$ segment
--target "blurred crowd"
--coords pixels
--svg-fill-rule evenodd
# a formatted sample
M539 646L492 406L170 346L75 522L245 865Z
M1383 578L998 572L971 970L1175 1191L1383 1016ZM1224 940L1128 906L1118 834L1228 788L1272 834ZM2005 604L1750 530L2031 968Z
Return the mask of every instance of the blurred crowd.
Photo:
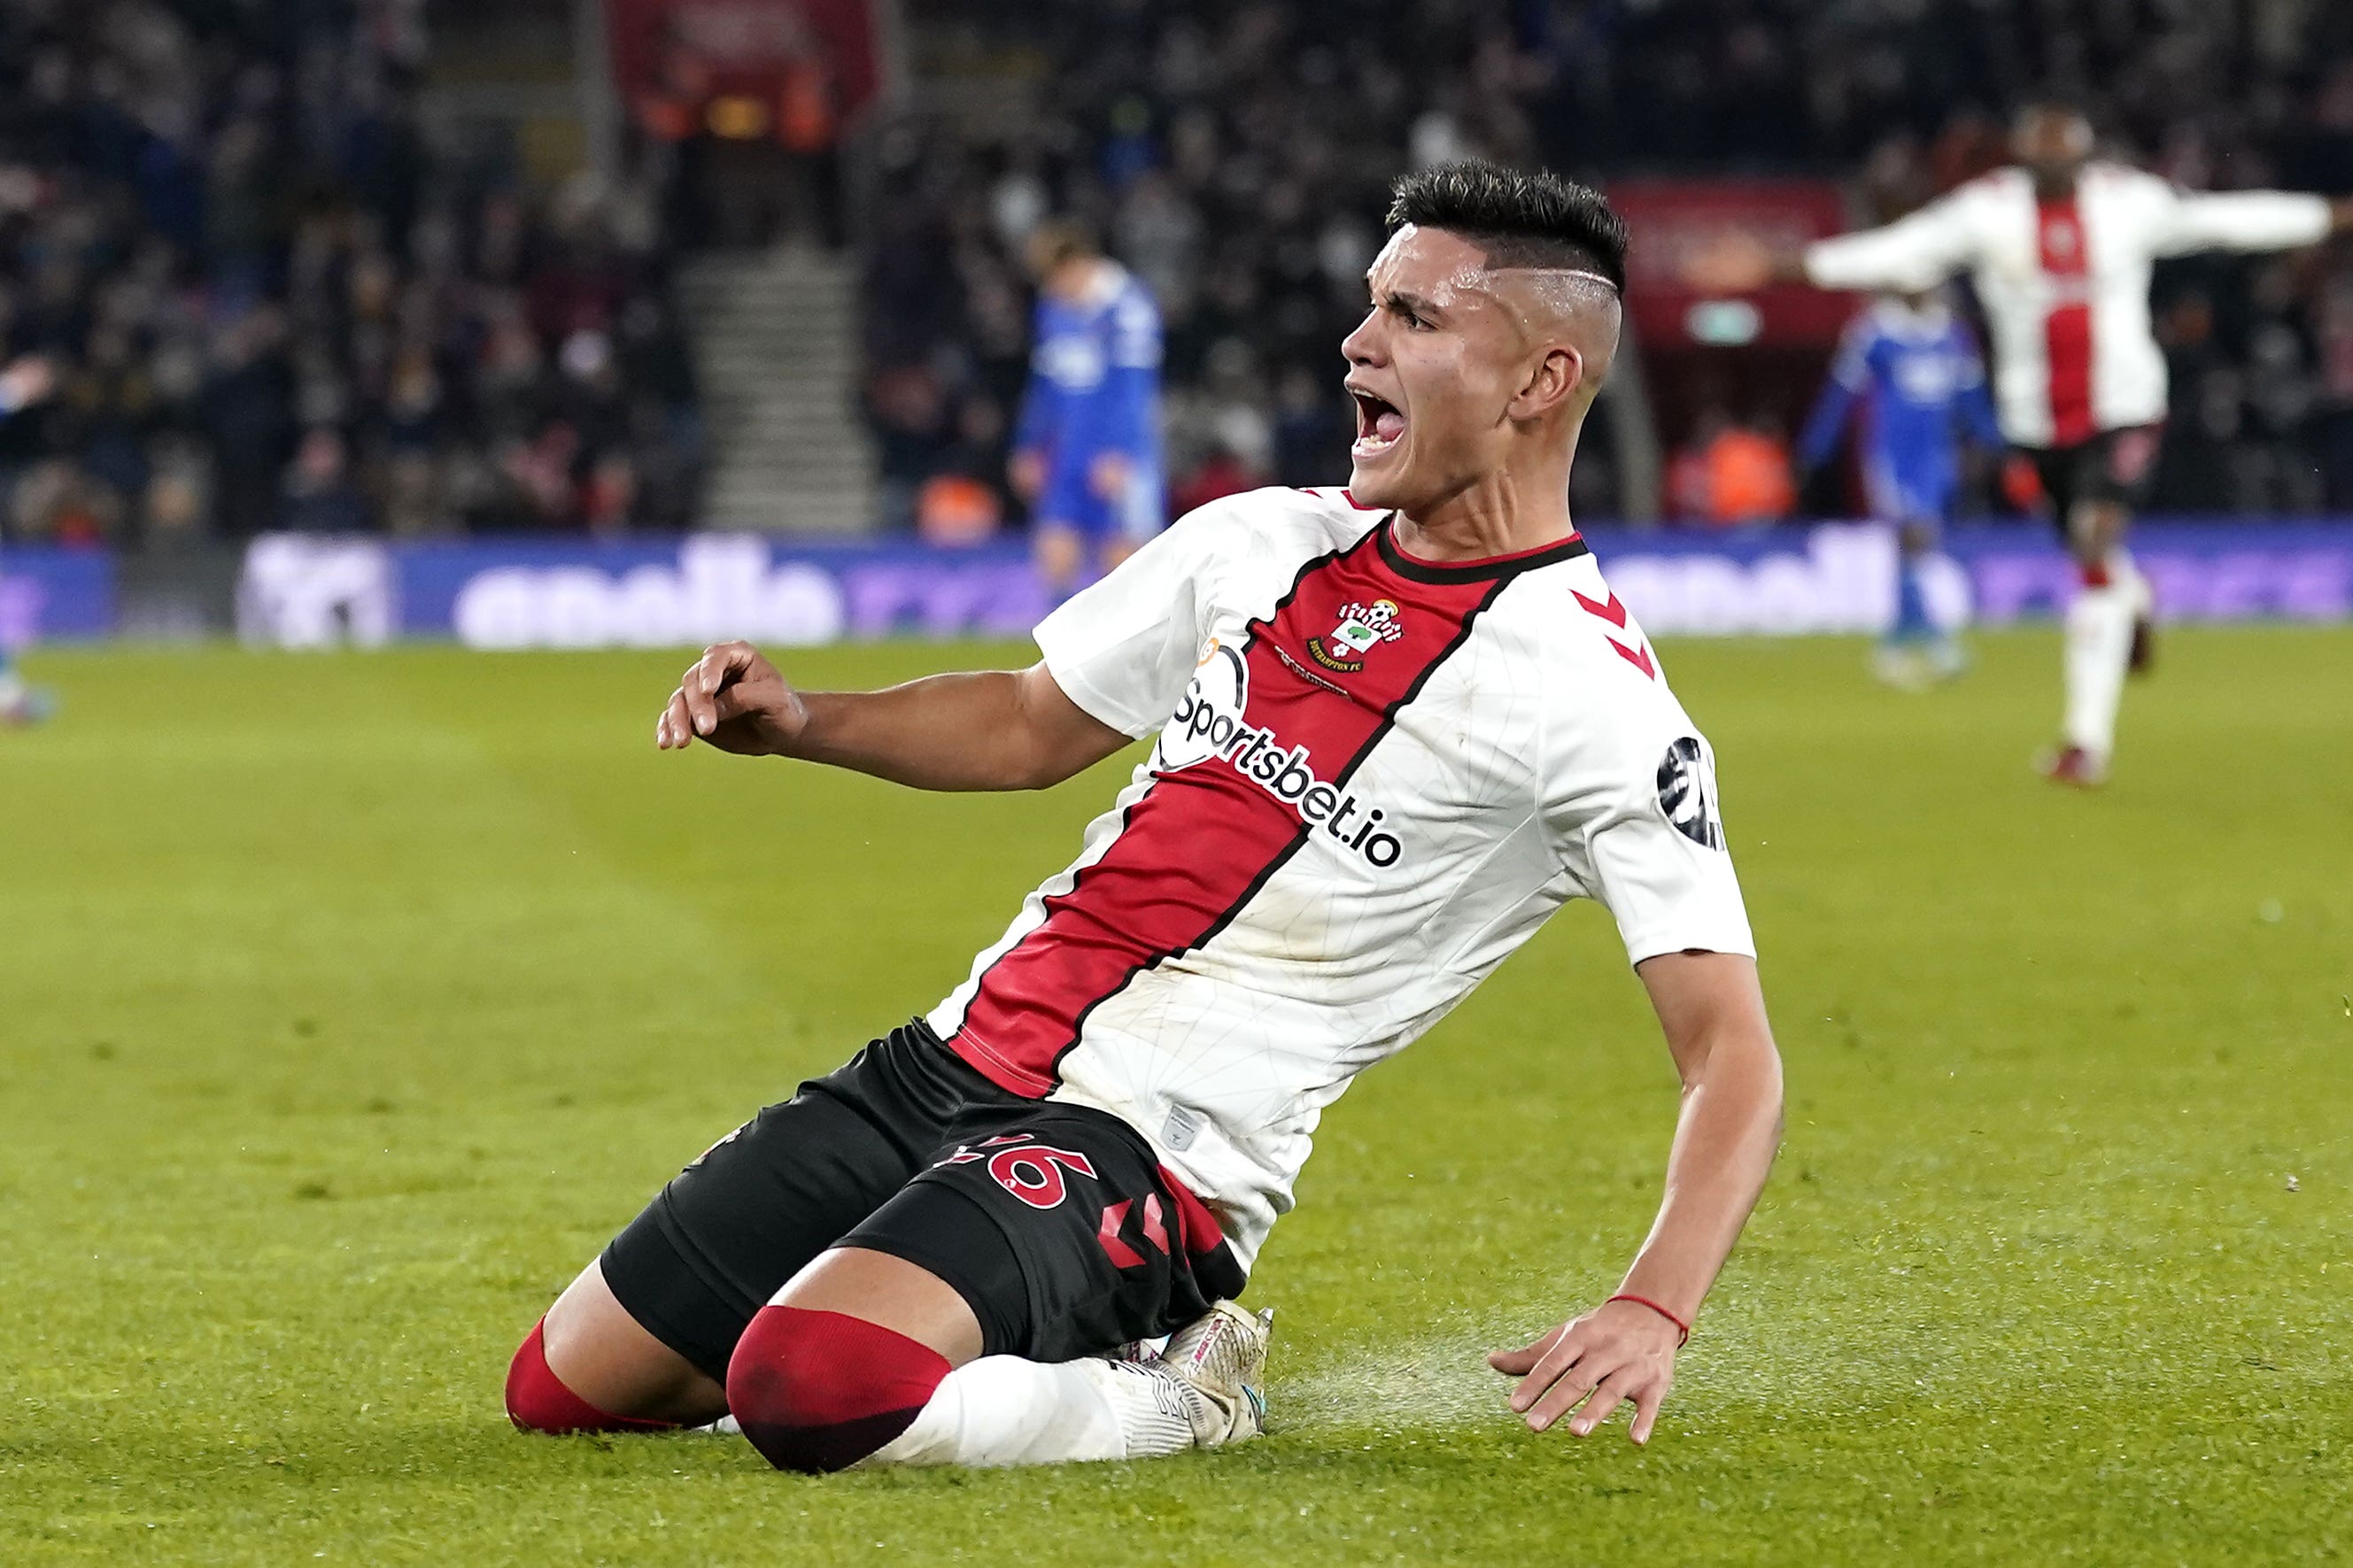
M246 536L272 528L428 533L457 529L679 527L692 521L702 453L691 363L672 303L656 192L644 184L533 192L496 137L430 133L417 111L425 47L419 0L8 0L0 5L0 539L141 542Z
M1147 283L1164 310L1173 506L1261 483L1332 480L1349 438L1335 346L1357 314L1393 173L1473 151L1606 181L1630 173L1816 174L1849 184L1858 221L1894 216L2000 160L2003 116L2023 91L2055 87L2087 98L2119 151L2192 186L2353 187L2353 6L2323 0L1431 0L1389 6L1339 1L906 0L907 21L934 58L1028 61L1037 111L891 121L871 141L862 226L867 414L881 454L888 521L1009 514L1005 448L1026 375L1030 301L1019 242L1049 213L1078 215ZM0 0L0 540L237 539L263 530L668 529L693 522L706 455L691 359L670 284L684 186L654 173L539 190L495 133L432 124L422 112L425 0ZM2161 269L2154 302L2176 389L2156 505L2175 511L2353 510L2353 260L2341 254L2181 260ZM1775 471L1799 409L1722 401L1664 430L1663 470L1680 510L1736 491L1739 515L1831 500ZM1588 436L1577 504L1599 517L1622 502L1606 428Z
M2059 89L2087 100L2118 151L2192 186L2353 190L2353 9L2335 0L1440 0L1377 7L1331 0L1037 0L1017 10L976 0L912 0L914 23L977 54L1027 51L1039 65L1039 114L997 135L957 136L934 122L887 130L866 261L868 404L889 477L904 496L935 480L1000 485L1005 437L1022 386L1028 295L1017 264L1021 235L1050 211L1083 217L1152 288L1166 317L1169 434L1176 506L1252 484L1330 482L1345 459L1336 344L1359 314L1387 182L1396 170L1472 153L1549 165L1596 182L1634 173L1813 174L1851 184L1858 221L1892 216L2001 161L2006 113L2026 91ZM2171 510L2353 510L2353 262L2341 256L2189 259L2162 269L2155 301L2175 374L2175 410L2156 504ZM1671 476L1738 464L1749 506L1793 506L1798 489L1769 470L1798 408L1708 407L1669 438ZM1598 516L1617 507L1606 438L1588 434L1579 503Z

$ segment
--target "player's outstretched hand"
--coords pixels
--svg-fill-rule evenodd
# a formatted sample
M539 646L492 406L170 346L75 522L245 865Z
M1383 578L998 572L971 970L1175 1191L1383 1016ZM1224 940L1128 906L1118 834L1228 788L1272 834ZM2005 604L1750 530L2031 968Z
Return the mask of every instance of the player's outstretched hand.
M1725 229L1689 250L1679 268L1684 287L1703 293L1733 294L1753 292L1774 281L1782 261L1772 246L1754 235L1736 229Z
M807 707L770 661L745 642L734 641L712 646L686 671L657 723L657 744L659 749L683 749L700 738L723 750L745 756L786 753L807 722Z
M1675 1325L1644 1305L1621 1301L1609 1303L1566 1323L1521 1349L1495 1352L1487 1358L1492 1368L1520 1380L1510 1396L1509 1405L1536 1432L1546 1431L1574 1410L1567 1427L1574 1436L1588 1436L1623 1402L1636 1408L1630 1435L1635 1444L1646 1444L1672 1385L1680 1334Z

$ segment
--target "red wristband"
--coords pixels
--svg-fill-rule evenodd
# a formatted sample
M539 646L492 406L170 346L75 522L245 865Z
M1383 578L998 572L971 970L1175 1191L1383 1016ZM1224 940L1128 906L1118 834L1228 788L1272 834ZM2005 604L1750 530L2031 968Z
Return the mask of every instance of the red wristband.
M1676 1326L1679 1331L1678 1349L1688 1343L1691 1331L1691 1326L1676 1314L1656 1301L1642 1296L1628 1293L1620 1293L1610 1297L1606 1304L1620 1301L1628 1301L1643 1306L1656 1312Z

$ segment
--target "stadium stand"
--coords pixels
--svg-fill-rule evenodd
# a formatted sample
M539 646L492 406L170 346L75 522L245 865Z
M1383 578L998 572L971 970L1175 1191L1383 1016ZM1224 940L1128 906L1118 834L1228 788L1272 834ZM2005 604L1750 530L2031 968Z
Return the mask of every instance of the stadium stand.
M1845 180L1858 221L1902 210L1999 157L2000 116L2025 83L2084 89L2122 149L2192 186L2353 185L2353 10L2313 0L2203 7L2170 0L1981 0L1966 6L1864 0L1826 8L1791 0L1456 0L1371 8L1327 0L905 2L917 75L913 110L881 117L857 145L857 342L841 348L882 476L873 511L885 526L1017 515L1002 464L1024 371L1029 315L1017 239L1049 210L1089 217L1160 298L1166 321L1173 494L1192 500L1252 483L1327 480L1345 435L1331 381L1390 172L1465 151L1546 163L1601 183L1632 174L1801 174ZM450 135L417 112L426 57L423 0L17 0L0 9L0 364L36 353L58 370L58 395L0 426L0 541L237 539L267 530L433 531L760 526L774 491L828 482L862 507L867 489L809 463L855 467L852 440L797 441L738 430L787 406L803 436L830 405L832 371L756 398L699 396L697 341L733 388L754 345L720 310L751 309L748 278L800 300L832 289L829 260L742 262L681 287L695 204L656 158L607 183L533 184L499 137ZM2274 513L2353 507L2353 259L2326 257L2193 259L2164 269L2155 304L2176 376L2158 510ZM1734 401L1670 415L1666 445L1685 452L1702 427L1790 426L1800 408L1750 409ZM1619 510L1607 405L1578 478L1588 516Z
M1182 7L1054 0L1008 9L969 0L918 0L910 14L943 55L994 79L949 101L1024 104L1025 113L937 114L883 137L880 218L866 242L868 399L889 479L902 493L944 471L997 482L1006 419L1019 384L1024 315L1015 240L1045 211L1087 217L1159 295L1167 321L1172 457L1180 495L1250 481L1328 481L1340 445L1329 397L1337 341L1357 314L1385 179L1394 168L1467 152L1545 163L1600 183L1629 174L1810 174L1849 180L1857 220L1893 215L1999 161L2004 113L2027 88L2055 87L2087 99L2120 148L2184 184L2210 189L2277 184L2340 194L2353 187L2353 10L2310 0L2253 6L2007 0L1929 7L1892 0L1820 6L1796 0L1609 0L1367 7L1324 0L1224 0ZM2353 506L2353 258L2194 258L2165 268L2155 300L2175 376L2172 430L2156 502L2160 510L2273 513ZM1606 513L1617 498L1605 490L1579 500ZM1578 468L1607 484L1607 463Z
M531 190L509 148L432 135L416 110L425 51L420 0L13 0L0 14L0 362L37 354L56 370L57 395L0 426L0 538L147 542L293 531L684 527L695 520L702 451L692 367L671 297L659 190L650 181Z

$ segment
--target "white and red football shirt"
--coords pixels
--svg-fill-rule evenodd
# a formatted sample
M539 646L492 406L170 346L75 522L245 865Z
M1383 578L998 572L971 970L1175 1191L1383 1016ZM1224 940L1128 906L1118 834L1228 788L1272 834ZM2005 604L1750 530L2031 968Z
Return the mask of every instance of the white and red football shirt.
M1827 289L1917 290L1969 271L1988 319L1995 361L1994 392L2002 432L2015 445L2035 447L2073 447L2102 432L2157 423L2167 414L2167 373L2151 324L2148 296L2152 263L2160 258L2210 249L2267 250L2316 243L2331 229L2330 204L2319 196L2274 192L2189 194L2154 175L2119 164L2094 163L2084 168L2072 199L2044 203L2021 168L1998 169L1885 227L1813 243L1804 254L1809 280Z
M1045 620L1035 633L1050 672L1076 705L1114 729L1158 742L1110 809L1089 826L1078 860L1043 885L929 1022L964 1059L1012 1092L1090 1105L1126 1120L1219 1215L1246 1267L1291 1195L1321 1114L1358 1072L1425 1033L1567 900L1590 896L1613 912L1631 961L1687 949L1754 953L1718 812L1711 752L1666 685L1652 647L1577 538L1494 561L1433 563L1406 554L1387 514L1359 509L1340 490L1261 489L1197 510Z

